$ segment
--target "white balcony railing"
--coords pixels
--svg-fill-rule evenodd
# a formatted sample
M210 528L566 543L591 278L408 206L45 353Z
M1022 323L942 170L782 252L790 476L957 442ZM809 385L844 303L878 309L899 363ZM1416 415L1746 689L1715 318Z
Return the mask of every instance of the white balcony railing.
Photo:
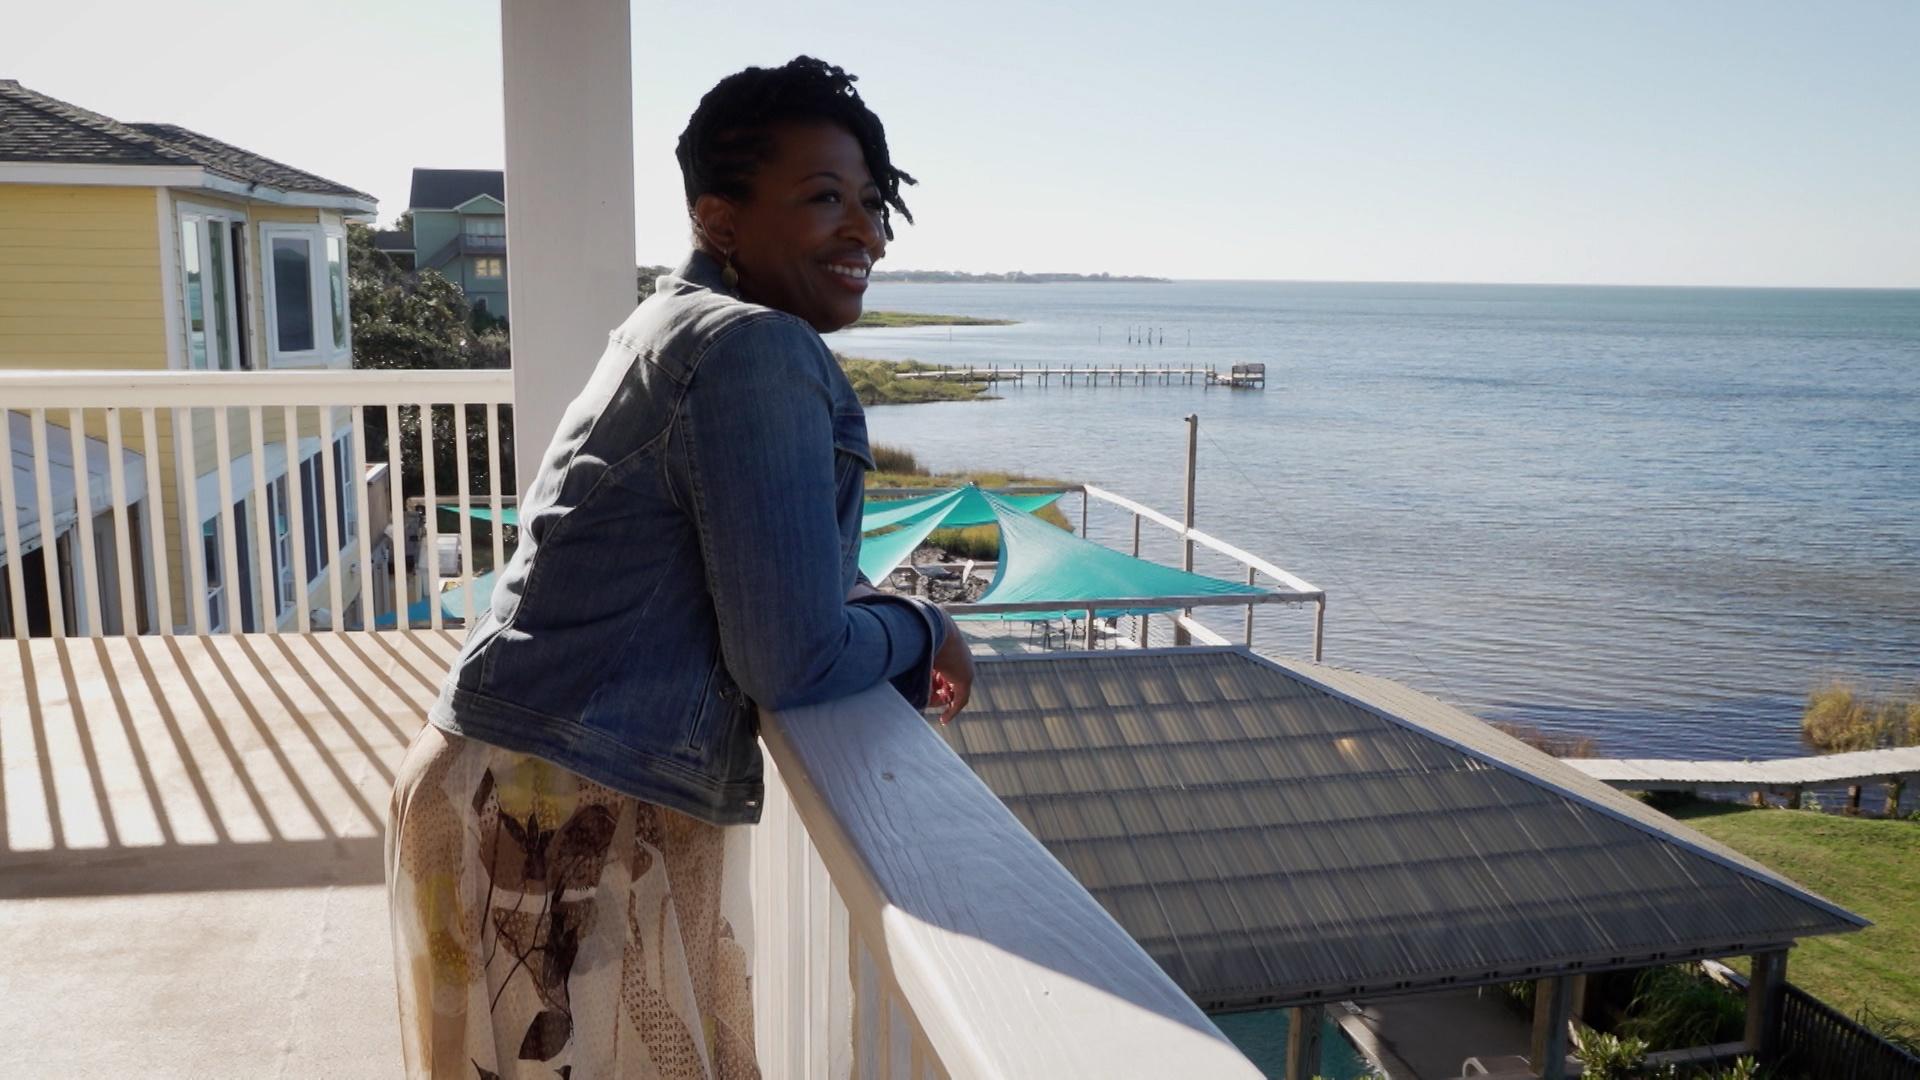
M77 636L253 630L371 629L388 610L404 625L411 602L440 595L437 514L423 514L418 575L406 572L401 481L411 463L427 487L459 505L460 574L473 574L472 504L492 503L491 564L503 561L501 426L513 392L509 371L480 372L0 372L0 408L8 413L8 437L0 442L0 546L6 596L0 599L0 636ZM431 441L444 429L459 448L484 429L484 440L473 453L453 453L455 477L438 477ZM368 462L369 418L389 432L382 461ZM489 462L486 496L472 492L471 460ZM438 602L428 604L422 621L438 629L444 618Z
M755 1037L763 1075L795 1078L1082 1077L1118 1080L1153 1077L1257 1078L1261 1074L898 695L884 686L839 702L761 717L767 764L767 803L753 839Z
M346 724L358 700L367 732L349 748L378 760L348 770L363 779L391 774L438 681L425 667L400 680L378 665L403 653L450 657L458 641L446 634L369 637L386 592L404 630L410 597L439 595L436 515L424 514L419 574L409 577L404 556L378 565L384 523L405 521L407 465L418 466L425 490L461 509L461 574L474 571L472 507L490 504L492 558L502 560L501 425L512 396L508 372L327 372L231 373L1 372L0 540L4 540L4 629L44 638L195 634L197 641L76 647L60 639L31 642L0 657L0 702L23 701L38 724L67 713L113 715L140 701L125 723L141 744L231 722L223 697L193 689L210 664L242 702L258 740L298 748L320 715ZM890 687L842 701L761 718L768 779L762 824L752 832L755 1035L763 1075L795 1078L1082 1077L1257 1077L1259 1073ZM224 637L245 625L230 601L250 589L258 627L311 638L268 649ZM468 453L455 452L454 483L436 474L435 439L466 448L481 429L489 483L471 476ZM368 419L379 416L389 434L426 417L368 467ZM46 757L39 770L9 771L9 786L85 774ZM303 480L343 477L341 503L304 499ZM309 530L332 554L325 583L310 573L304 543ZM210 778L186 788L276 791L282 784ZM79 697L32 672L75 666ZM280 752L230 758L235 769L267 768L290 759ZM115 777L95 777L87 793L146 790ZM297 588L280 614L282 568L313 588ZM234 645L263 670L213 660ZM216 755L179 762L182 769L219 768ZM287 693L288 684L316 690L318 703ZM354 618L348 590L367 585ZM363 990L384 997L384 971ZM358 685L405 699L374 701ZM441 627L439 603L419 623ZM331 605L323 627L314 603Z

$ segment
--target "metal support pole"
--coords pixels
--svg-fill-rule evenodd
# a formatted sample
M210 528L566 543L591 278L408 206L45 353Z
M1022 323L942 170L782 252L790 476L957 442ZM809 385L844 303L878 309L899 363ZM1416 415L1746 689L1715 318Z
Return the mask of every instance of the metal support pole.
M1134 558L1140 557L1141 541L1141 527L1142 519L1140 514L1136 513L1133 516L1132 548L1131 553Z
M1536 999L1530 1058L1534 1074L1546 1080L1562 1080L1567 1076L1566 1063L1568 1048L1568 1022L1570 1017L1572 982L1571 976L1558 976L1536 980Z
M1288 1033L1285 1076L1289 1080L1312 1080L1321 1073L1321 1032L1324 1021L1324 1006L1314 1005L1287 1009Z
M1136 630L1136 642L1142 648L1148 647L1150 632L1150 615L1143 613L1137 617Z
M1088 539L1088 522L1090 497L1083 488L1082 493L1082 507L1079 536L1083 539Z
M1255 604L1249 603L1246 608L1245 616L1244 643L1249 647L1253 644ZM1256 571L1254 567L1248 565L1246 573L1246 584L1253 587L1256 583Z
M1085 648L1092 651L1095 647L1095 614L1094 609L1090 608L1085 611L1086 619Z
M1198 419L1197 414L1188 414L1185 418L1188 428L1188 437L1185 484L1185 498L1183 522L1185 528L1190 531L1194 524L1197 463L1197 441ZM1194 545L1191 537L1183 534L1183 552L1182 569L1191 574L1194 564ZM1175 627L1175 644L1182 646L1191 644L1191 634L1176 620ZM1192 609L1185 609L1183 614L1190 618L1192 614Z
M1322 662L1322 647L1324 626L1326 610L1326 600L1324 596L1317 601L1312 646L1312 655L1315 663Z
M1771 1064L1778 1056L1780 1041L1781 1015L1786 980L1787 952L1783 950L1753 954L1747 996L1745 1042L1761 1064Z

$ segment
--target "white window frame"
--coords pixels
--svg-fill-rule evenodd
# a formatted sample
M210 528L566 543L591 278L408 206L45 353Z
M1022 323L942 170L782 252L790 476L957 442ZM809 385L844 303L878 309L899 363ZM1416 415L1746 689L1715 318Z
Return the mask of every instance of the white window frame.
M503 279L505 275L505 257L495 255L473 256L474 266L473 271L475 280L492 281L498 281ZM499 273L490 274L482 272L481 265L488 263L499 263Z
M276 626L292 607L291 602L269 614L252 602L252 592L259 554L254 549L254 515L259 508L255 506L253 493L249 491L230 505L230 509L245 514L246 521L234 521L236 571L241 575L246 594L243 598L238 588L230 589L224 580L225 568L224 536L221 524L222 510L206 511L200 527L198 555L205 558L205 546L209 540L214 546L214 564L206 569L206 590L202 601L207 607L210 633L225 633L231 627L244 628L244 606L254 606L257 627ZM247 569L241 569L240 548L247 553ZM213 619L213 603L220 603L220 619ZM266 599L266 604L275 604L270 594ZM284 485L285 478L283 473L279 480Z
M241 277L244 282L246 269L254 265L250 252L242 252L237 262L232 240L232 224L246 225L249 219L246 213L227 208L178 200L175 205L173 237L178 265L176 276L183 348L181 363L187 370L240 371L238 352L242 349L241 335L247 333L250 322L231 280L236 265L242 270ZM196 223L197 256L201 267L203 312L210 304L211 292L208 287L208 276L211 259L207 222L218 221L227 249L227 263L229 302L222 316L228 323L228 340L233 344L236 355L220 358L221 362L206 369L192 368L191 327L185 252L180 250L180 226L189 222ZM253 349L245 348L250 359L256 355ZM209 342L215 342L209 327ZM209 356L217 346L210 344Z
M224 547L217 513L203 521L200 528L196 556L207 562L207 546L211 544L214 550L206 570L205 593L201 601L207 609L209 633L220 633L226 631L231 610L231 597L227 594L226 583L221 579L224 575Z
M297 599L292 556L291 513L289 503L290 492L288 476L283 472L267 484L268 504L267 509L269 538L271 543L272 575L275 586L275 616L276 624L295 608Z
M335 459L339 482L337 496L341 501L338 521L345 522L340 537L343 552L352 546L358 534L358 512L355 486L357 462L353 459L353 443L351 431L339 433L335 441Z
M323 225L322 264L321 271L329 287L320 298L326 314L330 341L332 337L332 273L326 259L326 243L337 239L340 246L340 285L343 340L332 341L336 361L343 357L347 360L347 366L351 366L352 318L350 290L350 253L345 229L336 225Z
M326 498L325 488L330 482L320 450L316 449L294 467L301 469L303 533L298 542L305 544L310 533L315 557L308 560L307 570L310 576L305 586L310 590L318 586L329 572L335 572L339 554L326 548L326 533L327 515L334 512L330 503L323 506L322 500ZM305 471L309 461L312 466L311 476ZM313 513L308 512L307 502L312 504Z
M327 242L330 237L342 242L342 275L347 274L346 232L333 224L272 222L260 225L261 277L268 365L278 368L325 367L349 366L340 362L351 357L351 301L344 291L346 341L334 341L331 299L332 282L327 255ZM278 238L302 239L309 244L309 315L313 324L314 347L309 350L281 350L280 345L276 274L273 267L273 243Z

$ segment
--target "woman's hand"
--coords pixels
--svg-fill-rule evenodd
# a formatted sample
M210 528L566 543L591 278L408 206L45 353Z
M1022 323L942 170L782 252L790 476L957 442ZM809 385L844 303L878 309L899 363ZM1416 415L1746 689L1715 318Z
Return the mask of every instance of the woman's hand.
M964 637L950 616L943 610L941 614L946 624L945 639L933 658L932 700L944 707L938 722L946 725L969 704L974 673L974 665L971 653Z

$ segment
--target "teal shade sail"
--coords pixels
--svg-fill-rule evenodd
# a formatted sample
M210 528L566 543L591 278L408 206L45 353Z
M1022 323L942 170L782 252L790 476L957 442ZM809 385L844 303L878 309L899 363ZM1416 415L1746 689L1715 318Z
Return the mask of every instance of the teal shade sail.
M1058 498L1058 493L1002 499L997 507L987 502L979 488L970 484L965 487L891 503L867 503L868 511L863 517L863 533L894 525L894 530L863 538L859 566L870 582L879 582L908 560L912 553L934 529L996 524L1001 510L1026 515Z
M958 489L942 489L926 495L894 500L867 500L863 507L862 533L869 533L916 518L937 504L955 498L958 494Z
M953 612L958 619L1043 620L1081 615L1092 605L1098 617L1165 612L1179 605L1107 606L1094 603L1101 600L1160 596L1261 595L1271 591L1179 570L1133 557L1079 537L1015 508L1007 500L986 491L978 494L997 512L1001 531L1001 554L992 583L979 603L1061 602L1061 610L992 614L965 614L963 608Z
M467 511L468 516L476 520L491 521L495 519L491 506L470 506ZM518 506L508 506L503 508L499 519L502 524L519 527ZM456 505L440 504L439 510L458 515L460 508Z
M921 508L919 515L908 519L892 531L862 538L859 567L870 582L878 583L904 563L933 530L942 526L946 511L957 501L958 492L949 492L945 500Z
M864 505L862 532L867 533L917 517L919 513L948 496L958 494L960 499L948 512L940 528L962 528L993 524L997 521L993 508L986 501L981 490L971 484L962 488L944 490L933 495L886 501L868 500ZM1063 493L1056 492L1033 495L996 496L1005 504L1025 513L1033 513L1059 499Z

